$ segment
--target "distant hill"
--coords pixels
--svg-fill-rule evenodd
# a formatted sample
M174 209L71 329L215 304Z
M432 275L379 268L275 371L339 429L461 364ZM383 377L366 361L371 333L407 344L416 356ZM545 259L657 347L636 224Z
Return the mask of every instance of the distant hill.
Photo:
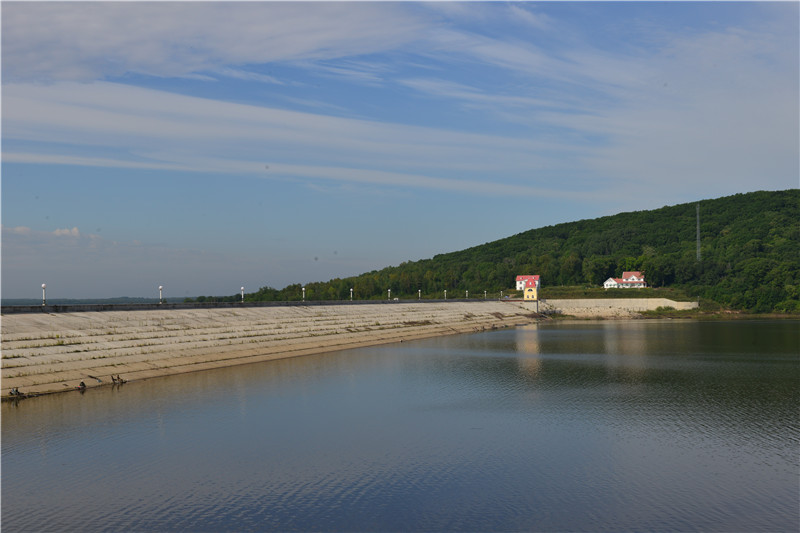
M453 297L463 297L468 289L473 297L483 297L483 290L496 297L499 291L513 288L516 274L540 274L544 286L600 286L608 277L617 277L625 270L643 270L650 287L677 287L690 294L733 308L759 312L779 311L800 312L800 189L782 191L761 191L665 207L655 210L631 212L534 229L506 238L460 251L438 255L430 259L404 263L353 277L306 284L306 299L348 299L352 287L357 299L386 298L389 288L393 297L416 298L420 289L424 297L440 298L446 288ZM301 287L297 283L280 290L266 287L246 296L246 300L296 300L301 298ZM697 261L696 236L696 211L698 204L700 212L701 259Z
M430 259L404 263L352 277L305 284L307 300L347 300L353 287L355 299L386 299L390 288L392 298L416 299L420 290L423 298L441 298L445 289L452 298L463 298L468 290L473 298L482 298L485 290L491 298L513 288L517 274L540 274L545 291L555 287L601 287L605 280L631 270L643 271L649 286L657 288L671 287L670 298L677 291L731 308L757 312L800 312L800 189L783 191L761 191L665 207L655 210L631 212L534 229L509 237L460 251L437 255ZM246 301L292 301L302 299L302 285L294 284L281 289L265 287L244 296ZM120 297L105 299L48 300L48 304L107 304L156 303L158 299ZM201 296L184 300L201 302L240 301L241 294L225 296ZM3 300L2 305L38 305L42 300L30 299ZM696 259L697 206L700 211L700 260ZM616 289L632 296L634 289Z

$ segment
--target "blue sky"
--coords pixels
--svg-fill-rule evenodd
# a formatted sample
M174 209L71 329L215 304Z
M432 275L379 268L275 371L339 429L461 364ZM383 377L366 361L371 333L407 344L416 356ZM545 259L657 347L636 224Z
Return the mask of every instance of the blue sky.
M798 2L581 3L477 2L232 3L2 2L2 297L37 297L46 282L50 299L156 295L159 284L170 297L223 294L343 277L485 243L530 229L571 221L757 190L780 190L799 187Z

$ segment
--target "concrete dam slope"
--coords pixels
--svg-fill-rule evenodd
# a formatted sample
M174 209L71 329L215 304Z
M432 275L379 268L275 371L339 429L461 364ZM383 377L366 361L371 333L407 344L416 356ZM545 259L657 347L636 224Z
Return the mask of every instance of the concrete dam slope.
M330 305L163 310L6 314L2 320L2 395L7 396L13 387L24 393L47 393L76 389L82 381L88 387L112 384L112 374L129 381L233 365L448 334L470 332L531 322L536 318L524 305L496 302L401 303L354 305Z
M510 301L418 302L364 303L357 305L300 305L265 307L242 307L61 312L4 313L2 319L2 396L7 398L13 387L26 395L75 390L82 382L88 387L110 385L114 374L128 381L351 348L532 323L537 319L535 302ZM615 300L585 301L584 307L576 306L570 311L553 301L540 304L540 310L582 316L629 316L642 308L647 300ZM678 308L678 304L667 300L649 304L649 308L668 305ZM635 311L619 304L636 301Z

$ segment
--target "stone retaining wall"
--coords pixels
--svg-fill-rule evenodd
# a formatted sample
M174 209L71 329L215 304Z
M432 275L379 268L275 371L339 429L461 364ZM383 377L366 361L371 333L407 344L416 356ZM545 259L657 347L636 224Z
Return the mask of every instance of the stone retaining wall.
M607 299L554 299L540 302L540 312L554 312L583 317L628 317L633 316L643 311L655 310L660 307L671 307L677 310L698 309L698 302L679 302L664 298L609 298Z

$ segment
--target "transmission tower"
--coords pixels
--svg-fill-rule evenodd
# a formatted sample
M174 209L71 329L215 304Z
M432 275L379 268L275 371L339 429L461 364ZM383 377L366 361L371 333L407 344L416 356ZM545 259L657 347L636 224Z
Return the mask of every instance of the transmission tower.
M697 262L701 261L700 233L700 208L699 203L696 206L696 254Z

